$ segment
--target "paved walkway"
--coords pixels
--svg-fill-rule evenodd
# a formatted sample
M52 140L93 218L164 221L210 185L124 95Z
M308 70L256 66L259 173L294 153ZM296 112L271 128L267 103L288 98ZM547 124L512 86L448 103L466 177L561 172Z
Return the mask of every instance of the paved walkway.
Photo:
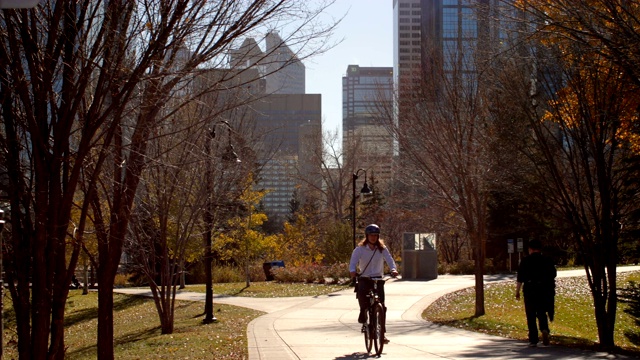
M389 280L385 287L388 310L387 317L387 334L391 342L384 347L382 357L389 359L608 359L627 359L630 357L553 346L553 323L551 324L552 336L552 346L529 348L525 342L436 325L425 321L421 317L422 311L435 300L444 294L474 285L474 276L461 276L441 275L434 281L413 281ZM253 320L248 326L249 360L326 359L342 360L370 358L364 351L364 340L357 322L358 308L354 293L350 289L330 294L314 297L263 299L232 297L215 297L214 302L247 307L267 312L267 314ZM182 293L179 299L203 301L204 294ZM559 277L584 276L584 270L559 272ZM486 276L485 282L513 280L513 276L503 277ZM144 295L146 290L118 289L119 291ZM640 266L619 268L619 271L640 270Z

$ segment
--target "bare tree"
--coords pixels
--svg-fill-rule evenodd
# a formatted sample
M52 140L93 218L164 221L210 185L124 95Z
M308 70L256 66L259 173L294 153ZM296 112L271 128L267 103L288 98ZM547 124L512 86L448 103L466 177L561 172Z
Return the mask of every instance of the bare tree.
M424 196L430 205L440 207L443 213L454 214L464 226L464 233L471 241L475 263L476 295L475 316L484 315L484 293L483 280L486 249L488 212L488 184L493 165L488 149L492 128L481 90L480 61L474 60L477 54L467 53L458 57L454 54L443 54L450 59L447 72L441 60L443 55L433 47L428 54L433 66L425 71L419 70L413 77L420 80L418 86L400 90L406 94L411 94L411 99L401 98L398 103L401 108L399 123L395 125L393 109L388 109L383 117L399 143L402 166L405 172L403 177L414 181L415 196Z
M74 2L49 0L30 10L3 10L1 19L0 78L3 99L2 118L4 129L1 140L7 167L12 232L8 247L14 262L7 264L7 277L17 316L20 358L64 358L64 308L70 282L81 246L79 241L67 241L71 208L81 180L88 183L76 239L81 241L88 211L92 208L98 240L99 321L98 328L98 359L113 359L113 286L142 172L147 164L148 141L156 127L170 114L164 105L206 64L212 67L223 63L228 50L240 39L253 32L286 26L287 42L304 50L309 55L322 50L331 29L315 22L325 3L314 9L307 4L293 1L253 2L160 1L154 2L115 1L86 1ZM112 181L98 180L107 163ZM102 210L105 203L109 204L107 214ZM106 198L95 198L99 194L109 194Z

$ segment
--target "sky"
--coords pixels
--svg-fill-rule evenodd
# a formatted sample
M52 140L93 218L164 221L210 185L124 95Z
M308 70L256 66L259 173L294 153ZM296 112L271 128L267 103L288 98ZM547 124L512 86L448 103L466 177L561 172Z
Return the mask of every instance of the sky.
M337 130L341 139L342 125L342 77L346 75L347 65L358 65L364 67L393 67L393 17L392 0L336 0L334 4L327 8L326 12L329 19L332 17L336 19L345 16L335 31L332 40L336 42L342 40L339 44L325 53L305 60L306 74L306 94L322 94L323 133L329 131L333 132Z

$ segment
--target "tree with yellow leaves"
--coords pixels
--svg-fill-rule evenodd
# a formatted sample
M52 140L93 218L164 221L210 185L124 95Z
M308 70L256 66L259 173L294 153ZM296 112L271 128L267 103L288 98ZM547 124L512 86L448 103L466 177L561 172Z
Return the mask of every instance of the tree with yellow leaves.
M320 229L310 220L309 216L303 213L296 213L293 220L285 222L283 233L278 236L278 251L275 256L285 260L285 263L289 263L295 266L307 265L320 263L324 256L320 240Z
M277 236L273 235L266 235L259 229L267 220L267 215L257 210L260 201L264 196L266 192L254 190L249 187L245 187L239 199L239 203L243 205L243 209L242 213L229 219L214 235L212 247L218 255L221 260L231 260L245 268L246 286L250 287L250 278L249 267L253 260L264 254L274 253L277 246ZM252 182L249 178L248 182Z

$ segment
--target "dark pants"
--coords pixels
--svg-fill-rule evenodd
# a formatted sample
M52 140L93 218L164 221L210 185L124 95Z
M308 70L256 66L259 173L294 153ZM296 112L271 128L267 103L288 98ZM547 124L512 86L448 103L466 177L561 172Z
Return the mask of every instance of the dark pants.
M525 288L523 293L526 317L528 329L528 338L530 343L538 343L539 339L539 331L549 331L549 328L547 314L544 304L545 304L545 300L541 292L532 291Z
M365 310L369 308L370 300L367 296L368 292L373 288L373 280L363 278L359 280L358 285L357 297L359 304L361 310ZM385 282L381 280L375 280L378 282L377 286L377 290L379 297L380 302L383 304L385 299L384 284Z

